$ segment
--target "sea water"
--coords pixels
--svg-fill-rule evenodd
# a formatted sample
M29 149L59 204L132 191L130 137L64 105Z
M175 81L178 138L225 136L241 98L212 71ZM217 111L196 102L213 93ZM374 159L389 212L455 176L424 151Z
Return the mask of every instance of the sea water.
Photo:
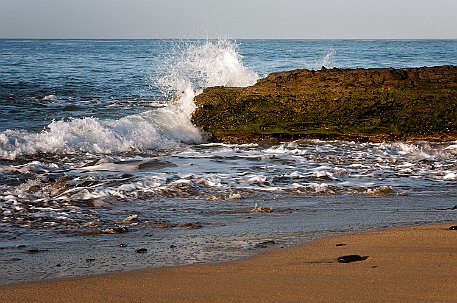
M161 40L0 40L0 283L6 283L150 267L230 260L255 254L266 246L283 247L334 234L392 226L452 221L456 219L457 191L457 142L434 143L427 142L367 143L310 140L291 142L270 146L253 144L233 145L207 142L207 136L190 122L195 96L210 86L248 86L272 72L295 69L394 67L413 67L457 64L457 40ZM146 248L145 254L136 251Z

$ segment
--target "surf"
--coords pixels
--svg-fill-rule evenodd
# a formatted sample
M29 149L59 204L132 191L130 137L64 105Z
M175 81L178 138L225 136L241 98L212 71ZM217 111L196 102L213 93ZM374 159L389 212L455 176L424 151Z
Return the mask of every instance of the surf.
M51 122L42 132L31 132L24 130L7 130L0 133L0 158L13 160L21 156L39 154L56 154L61 153L70 154L81 153L106 154L136 152L144 152L150 150L165 150L178 148L183 144L196 144L205 142L205 135L191 123L191 116L195 106L193 98L205 88L212 86L246 86L254 84L259 77L256 73L245 67L235 42L228 40L208 40L204 41L193 41L177 43L175 48L161 57L162 65L157 67L157 75L148 79L153 87L158 87L168 100L167 106L146 111L140 114L130 115L117 119L101 119L97 117L69 118Z

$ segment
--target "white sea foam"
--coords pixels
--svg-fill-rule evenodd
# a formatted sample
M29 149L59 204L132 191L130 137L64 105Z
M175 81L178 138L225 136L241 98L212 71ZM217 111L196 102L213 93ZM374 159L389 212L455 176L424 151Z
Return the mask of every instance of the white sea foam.
M141 116L131 116L116 120L102 120L94 118L73 119L69 121L53 121L46 130L39 133L27 133L9 130L0 135L0 154L1 158L13 159L20 155L42 153L74 153L82 152L103 153L124 152L149 149L163 149L176 147L179 140L190 142L201 140L198 131L187 132L185 136L179 132L180 128L171 129L168 133Z
M92 209L85 209L85 205L104 207L118 201L152 200L164 198L187 197L203 200L239 199L261 193L329 195L345 194L375 196L395 196L420 194L423 189L445 192L453 191L457 175L455 170L456 160L449 143L437 143L417 142L413 143L357 144L342 142L325 143L313 141L281 145L275 148L264 149L254 145L238 145L208 144L196 146L158 158L124 155L96 156L97 161L86 159L81 163L79 159L66 161L57 166L44 160L13 166L0 166L0 170L8 179L2 187L0 201L5 222L15 222L18 214L26 219L20 225L40 224L44 226L50 222L79 225L81 220L90 224L96 216ZM29 218L40 215L45 221L31 222ZM25 175L21 184L17 184L18 171ZM419 151L424 151L433 158L427 158ZM67 219L62 217L62 213L70 214Z
M42 98L43 101L54 101L58 100L58 97L56 95L52 94L51 94L49 95L48 95Z
M154 80L164 91L173 92L174 96L169 106L146 112L139 115L132 115L116 120L106 120L90 117L60 121L54 121L48 125L47 129L37 133L33 133L20 130L10 130L0 133L0 158L13 159L19 156L40 153L79 153L84 152L108 154L112 153L141 151L155 149L164 150L177 147L182 143L202 143L205 139L200 132L190 121L191 115L195 108L193 100L205 87L218 85L231 86L245 86L254 84L259 76L243 66L236 44L226 40L221 40L189 45L181 51L173 52L174 56L167 62L171 64L162 69L164 74ZM49 95L44 100L54 100L57 96Z
M453 172L447 172L446 175L443 176L443 180L457 180L457 173Z

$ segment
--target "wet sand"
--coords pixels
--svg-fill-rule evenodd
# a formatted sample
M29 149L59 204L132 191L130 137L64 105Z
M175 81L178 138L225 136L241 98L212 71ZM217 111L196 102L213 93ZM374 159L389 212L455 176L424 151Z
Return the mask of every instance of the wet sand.
M0 286L0 302L457 302L457 230L448 230L453 224L411 227L370 232L324 239L297 247L277 250L246 260L210 265L197 265L143 270L78 278ZM366 260L349 263L338 263L337 257L350 254L369 256Z

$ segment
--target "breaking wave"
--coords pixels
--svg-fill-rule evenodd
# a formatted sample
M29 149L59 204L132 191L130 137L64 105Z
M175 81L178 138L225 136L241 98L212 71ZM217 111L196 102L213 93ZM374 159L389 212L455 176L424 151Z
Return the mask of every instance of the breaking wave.
M254 84L259 76L244 66L236 44L227 40L210 41L187 43L182 44L164 58L159 77L150 80L155 81L154 86L159 86L164 93L169 99L168 106L139 114L126 116L120 119L101 119L96 117L70 118L66 120L52 121L45 130L38 133L29 132L24 130L7 130L0 133L0 157L4 159L14 159L22 155L31 155L41 153L88 153L105 154L154 150L164 150L178 147L183 143L191 144L204 142L204 138L200 132L190 121L191 115L195 108L194 97L206 87L219 85L228 86L246 86Z

